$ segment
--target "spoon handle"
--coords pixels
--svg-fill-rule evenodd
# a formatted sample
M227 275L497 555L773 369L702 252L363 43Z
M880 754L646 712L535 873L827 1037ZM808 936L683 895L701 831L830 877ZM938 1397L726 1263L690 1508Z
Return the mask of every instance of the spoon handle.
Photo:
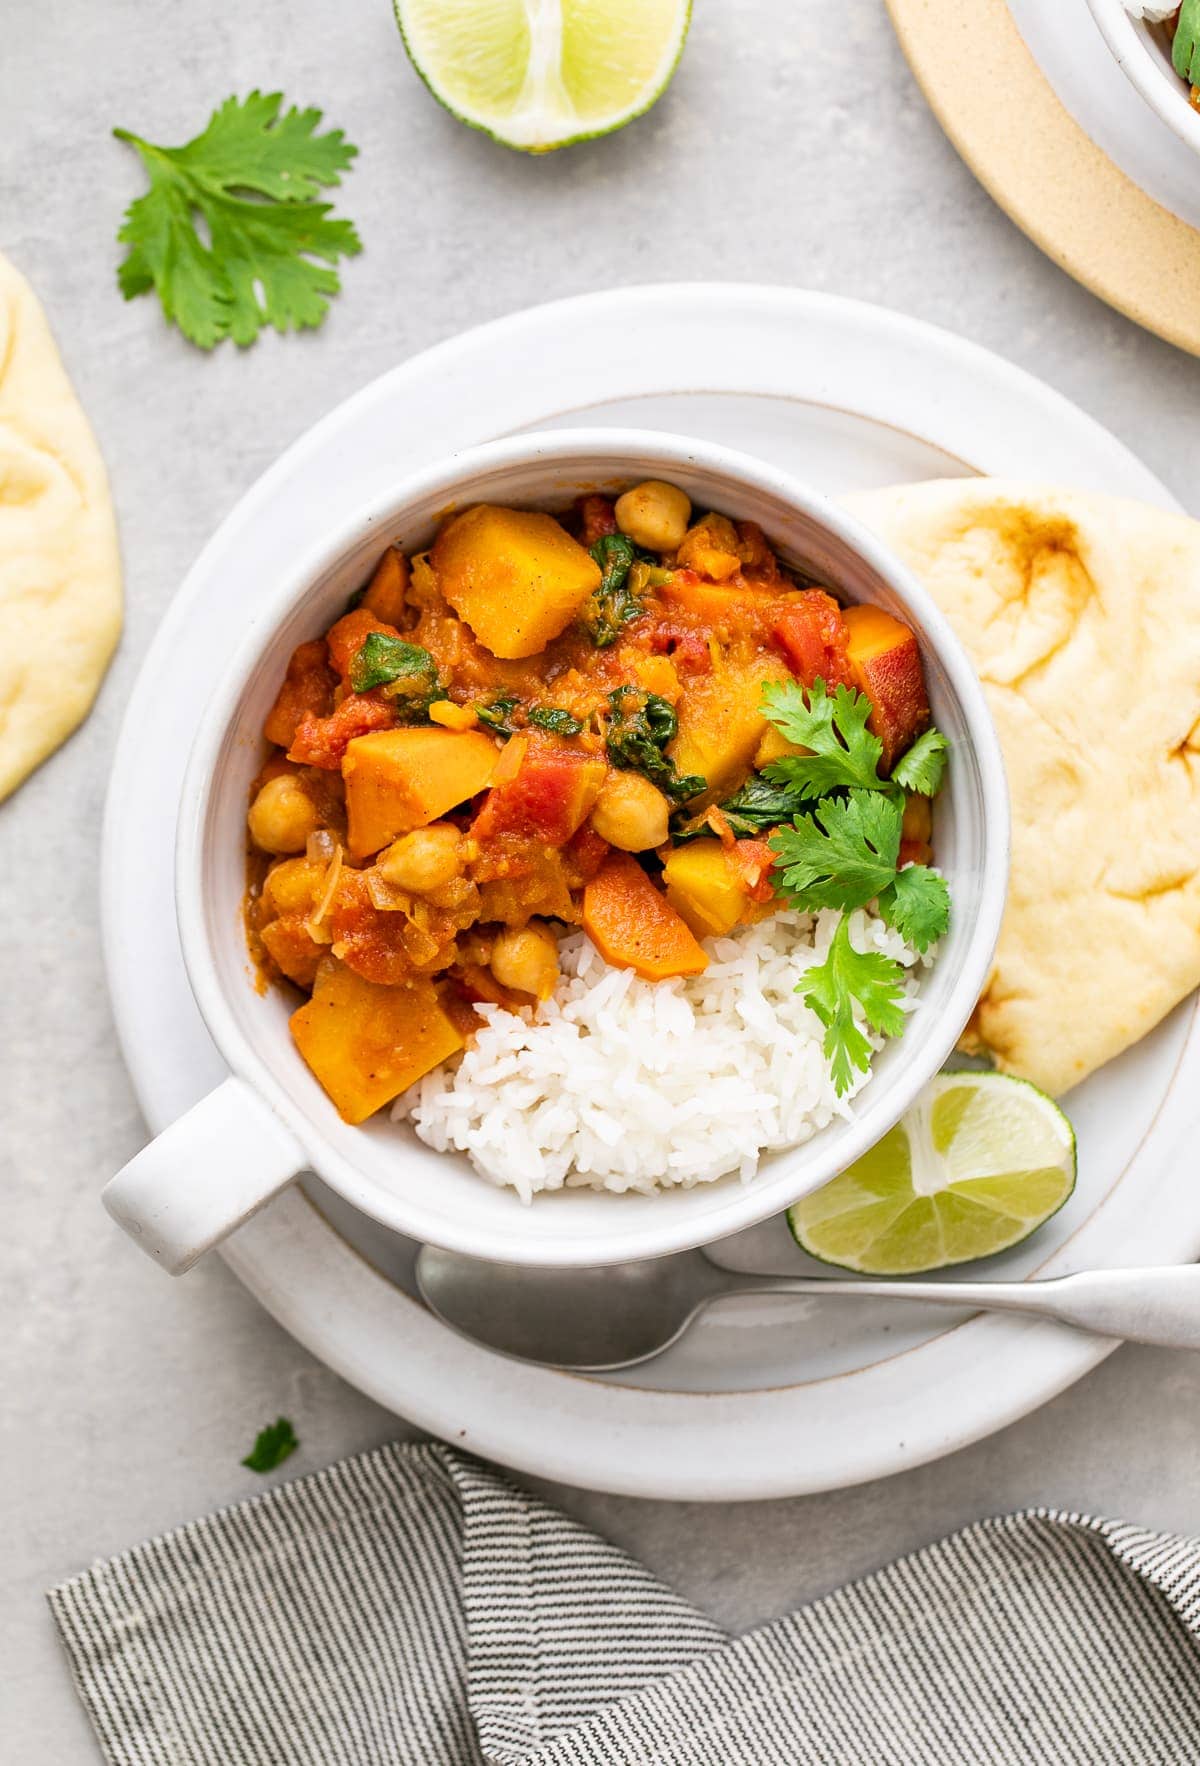
M1200 1265L1085 1272L1060 1278L1018 1283L846 1280L730 1275L727 1293L788 1293L814 1296L903 1299L948 1307L1036 1313L1099 1335L1172 1348L1200 1348Z

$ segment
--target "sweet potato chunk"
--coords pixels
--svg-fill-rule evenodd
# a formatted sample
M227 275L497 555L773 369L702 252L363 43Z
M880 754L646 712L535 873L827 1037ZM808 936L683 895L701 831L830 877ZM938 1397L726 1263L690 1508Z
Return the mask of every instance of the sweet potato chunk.
M362 606L377 619L397 628L405 614L410 573L406 556L395 547L389 547L383 555L363 597Z
M597 800L608 768L602 759L559 744L530 740L523 746L520 765L512 777L493 785L472 827L472 833L482 841L504 831L531 835L553 846L563 846L579 829Z
M664 867L666 898L697 937L727 934L740 920L749 900L719 840L703 838L672 848Z
M379 851L398 836L436 820L485 788L490 782L499 753L492 738L479 731L458 732L433 726L399 728L361 737L348 744L342 766L346 789L349 852L356 859Z
M930 722L930 709L924 680L918 639L909 627L878 606L863 604L847 608L843 615L849 636L847 654L853 684L872 701L873 711L868 725L883 743L882 767L886 773Z
M426 979L398 987L382 987L366 981L340 964L331 963L319 972L312 998L291 1016L290 1025L299 1051L347 1123L360 1123L462 1047L464 1041L442 1007L436 988Z
M764 682L789 679L788 671L776 657L762 655L737 664L725 659L710 675L694 677L678 707L679 730L668 750L681 774L701 774L708 782L707 792L696 800L696 807L720 800L739 784L751 767L758 747L768 727L761 705Z
M638 975L650 980L701 973L709 961L688 926L631 855L614 852L584 890L583 923L586 931L606 961L615 966L632 968Z
M723 935L739 924L762 918L760 909L775 900L770 874L775 858L764 841L743 840L727 846L717 839L702 838L672 849L663 868L667 899L698 937Z
M539 653L572 622L601 579L600 568L590 556L550 515L479 504L451 520L440 532L430 555L442 594L483 645L500 659L525 658Z

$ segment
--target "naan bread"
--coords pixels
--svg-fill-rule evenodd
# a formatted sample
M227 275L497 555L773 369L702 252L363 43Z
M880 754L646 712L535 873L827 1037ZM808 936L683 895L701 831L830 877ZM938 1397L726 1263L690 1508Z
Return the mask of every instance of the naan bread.
M968 1045L992 1055L997 1066L1059 1095L1142 1037L1200 982L1200 524L1134 502L992 480L966 478L854 495L846 503L908 563L952 622L985 683L1005 756L1013 807L1013 854L1009 901L991 978L979 1004Z
M57 352L44 313L25 279L0 255L0 799L6 796L80 723L89 710L116 643L121 626L121 577L115 523L103 461Z

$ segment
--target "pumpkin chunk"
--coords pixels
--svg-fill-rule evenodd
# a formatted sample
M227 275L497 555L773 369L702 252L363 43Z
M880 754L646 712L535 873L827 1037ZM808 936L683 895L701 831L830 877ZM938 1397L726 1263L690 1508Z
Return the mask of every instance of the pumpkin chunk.
M348 744L342 766L346 789L349 852L353 858L363 858L382 849L400 835L438 819L485 788L491 780L499 753L492 738L479 731L454 731L432 726L399 728L359 737Z
M647 980L702 973L709 961L690 929L632 856L614 852L584 890L583 921L585 930L607 962L616 966L630 968Z
M436 989L427 979L396 987L377 986L339 964L329 963L319 971L312 998L291 1016L290 1025L300 1053L347 1123L359 1124L465 1045L442 1006Z
M430 556L442 594L483 645L500 659L522 659L539 653L575 619L584 603L601 582L601 569L589 555L550 515L479 504L451 520L440 532Z

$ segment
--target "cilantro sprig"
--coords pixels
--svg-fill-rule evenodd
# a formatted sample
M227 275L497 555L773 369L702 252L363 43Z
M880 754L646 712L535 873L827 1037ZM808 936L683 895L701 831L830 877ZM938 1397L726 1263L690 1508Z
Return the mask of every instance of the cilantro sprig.
M923 954L948 931L950 903L945 879L925 864L899 865L906 793L934 796L944 775L948 743L935 728L918 738L885 779L878 771L883 747L867 726L873 706L867 697L841 685L830 694L819 678L807 692L798 683L766 684L762 704L771 723L807 753L783 757L765 768L763 793L776 792L781 808L790 796L804 803L773 835L776 887L794 908L809 912L835 908L843 913L825 961L807 973L798 989L825 1026L824 1048L838 1094L844 1093L871 1061L872 1046L863 1026L885 1036L903 1033L904 965L880 952L858 953L850 942L848 915L875 899L882 919Z
M901 964L879 952L858 952L851 943L848 917L844 915L837 925L824 961L806 971L797 989L825 1027L823 1046L837 1093L842 1096L852 1086L855 1073L867 1070L874 1050L856 1015L855 1004L868 1027L879 1035L900 1036L905 1026L904 996Z
M127 300L156 289L166 318L202 349L210 349L227 337L242 347L253 342L265 324L281 332L319 326L341 284L333 265L362 249L352 222L332 216L332 205L317 198L322 187L336 186L357 152L339 129L317 134L321 111L291 107L281 115L282 94L254 91L244 99L230 97L214 112L203 132L181 147L162 147L120 127L112 132L137 150L149 177L150 189L130 205L117 238L129 249L117 272L120 289ZM206 242L197 227L198 217L207 232Z
M869 698L841 684L829 695L824 680L817 678L807 692L798 682L764 683L762 706L767 719L790 741L808 750L806 754L781 758L764 769L767 778L802 792L813 800L839 788L886 790L889 782L880 777L878 769L883 750L881 741L866 727L873 708Z

